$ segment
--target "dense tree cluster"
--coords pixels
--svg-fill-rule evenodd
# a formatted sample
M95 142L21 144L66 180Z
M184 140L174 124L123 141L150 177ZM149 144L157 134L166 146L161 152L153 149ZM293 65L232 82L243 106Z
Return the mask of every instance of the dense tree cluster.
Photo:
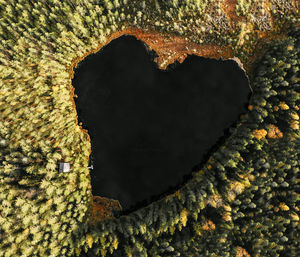
M85 253L89 256L247 256L296 256L299 245L299 158L300 151L299 132L299 54L300 50L299 13L296 1L264 0L238 0L236 4L236 20L229 19L220 0L147 1L133 0L36 1L26 0L12 1L0 0L0 230L0 256L77 256ZM251 78L253 92L248 111L231 131L225 142L182 188L163 198L127 215L104 220L92 220L92 199L88 162L91 147L88 134L78 125L71 81L73 74L73 65L90 53L98 51L112 33L132 26L176 34L199 44L230 44L233 55L245 62L255 48L255 41L273 28L275 38L262 46L267 51L256 60ZM62 161L71 163L71 171L59 174L57 164Z

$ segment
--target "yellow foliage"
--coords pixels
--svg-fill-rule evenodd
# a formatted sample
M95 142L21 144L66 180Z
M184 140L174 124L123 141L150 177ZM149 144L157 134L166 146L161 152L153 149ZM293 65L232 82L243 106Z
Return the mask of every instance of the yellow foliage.
M299 120L299 115L296 113L291 113L290 116L295 120Z
M78 247L76 250L75 248L76 255L79 255L81 251L80 247L79 249Z
M288 211L289 209L289 208L285 203L281 202L280 205L280 209L283 211Z
M141 233L144 234L146 231L146 225L141 225L140 228Z
M174 196L178 196L176 197L180 200L181 199L181 195L179 190L176 191L176 192L172 194L167 196L165 200L165 202L168 202L171 197Z
M235 249L237 249L237 252L235 257L250 257L250 256L247 251L243 248L239 246Z
M188 211L185 209L183 209L180 214L180 221L185 228L187 221L187 219Z
M175 231L175 226L170 226L172 227L169 227L170 234L173 235Z
M175 193L175 194L178 198L180 200L181 199L181 195L179 190L178 189Z
M94 241L92 235L88 234L86 236L86 241L90 249L92 246Z
M279 130L279 128L272 124L269 125L268 137L271 138L281 138L283 137L283 133Z
M259 140L263 138L265 138L266 134L267 136L267 131L265 129L261 129L259 130L254 130L253 132L253 136Z
M112 243L113 248L116 250L118 247L119 242L118 241L116 237Z
M299 128L299 122L298 121L294 121L290 123L290 127L294 130L298 130Z
M290 213L290 218L291 216L292 220L297 221L299 221L299 216L297 214L293 213L291 215Z
M107 250L105 249L101 249L101 256L106 256Z
M218 194L213 194L215 195L210 196L208 200L208 205L209 203L212 207L216 208L221 206L223 202L222 200L222 196Z
M101 244L103 245L105 243L106 239L105 237L101 237L100 240Z
M288 110L289 108L289 106L284 102L280 102L279 107L283 110Z
M202 229L206 231L210 231L215 229L215 224L210 220L208 220L202 227Z
M22 232L24 235L28 235L29 233L29 228L27 228Z
M49 205L51 205L53 201L53 199L51 198L48 200L47 200L46 204Z
M128 246L125 246L124 248L126 253L128 257L133 257L132 253L132 249Z

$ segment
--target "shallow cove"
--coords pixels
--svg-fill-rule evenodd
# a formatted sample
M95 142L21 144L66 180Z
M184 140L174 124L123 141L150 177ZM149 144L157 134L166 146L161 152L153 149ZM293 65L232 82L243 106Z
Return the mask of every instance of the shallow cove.
M207 159L210 153L216 149L227 130L238 119L239 115L246 112L246 108L250 95L250 90L246 76L234 61L217 61L194 56L189 56L181 65L170 65L167 71L159 70L153 60L155 53L147 51L143 43L132 36L122 36L101 49L98 53L89 56L77 65L72 83L78 96L75 100L79 121L88 132L91 138L92 153L90 158L94 168L91 172L92 194L119 200L124 210L132 209L151 201L157 196L183 183L194 168Z

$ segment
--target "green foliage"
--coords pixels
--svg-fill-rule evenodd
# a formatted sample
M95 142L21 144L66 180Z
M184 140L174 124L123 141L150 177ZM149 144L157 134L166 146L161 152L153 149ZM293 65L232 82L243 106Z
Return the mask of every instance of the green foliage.
M299 23L299 10L292 9L289 1L270 0L271 15L265 13L264 1L252 0L237 0L236 12L244 21L232 24L222 9L222 0L148 1L133 0L77 1L60 1L56 0L40 1L0 1L0 204L0 256L67 256L78 255L86 250L90 256L115 254L115 256L235 256L241 247L252 256L294 256L299 248L299 232L297 228L299 221L299 197L296 193L298 180L300 147L299 140L299 29L287 25ZM88 157L91 148L89 138L78 126L72 102L70 70L75 59L89 53L105 42L113 32L133 26L140 28L184 36L185 40L201 44L230 44L234 55L245 63L255 48L260 31L269 31L273 22L275 33L288 33L287 38L263 47L269 50L256 62L251 81L253 93L249 103L253 107L231 131L231 135L223 145L183 188L173 194L131 214L91 225L88 211L91 197L88 164ZM74 166L70 173L62 174L57 171L57 163L64 158ZM255 138L255 130L267 132L263 138ZM274 126L283 134L280 138L273 130ZM284 31L282 24L287 24Z

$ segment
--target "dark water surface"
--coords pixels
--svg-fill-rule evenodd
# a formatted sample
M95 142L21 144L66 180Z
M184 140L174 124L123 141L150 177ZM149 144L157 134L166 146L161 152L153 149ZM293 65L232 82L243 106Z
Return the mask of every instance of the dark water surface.
M79 120L88 131L91 138L93 164L94 168L91 172L93 194L120 200L123 209L128 209L138 202L164 192L171 187L183 182L184 175L189 174L194 166L207 159L208 154L227 129L237 121L239 115L246 112L246 105L250 96L250 90L246 76L234 61L217 61L194 56L189 56L181 65L172 65L169 71L161 71L153 61L154 53L149 53L142 42L131 36L124 36L113 41L99 52L89 56L79 64L75 70L75 75L72 83L78 96L75 100Z

